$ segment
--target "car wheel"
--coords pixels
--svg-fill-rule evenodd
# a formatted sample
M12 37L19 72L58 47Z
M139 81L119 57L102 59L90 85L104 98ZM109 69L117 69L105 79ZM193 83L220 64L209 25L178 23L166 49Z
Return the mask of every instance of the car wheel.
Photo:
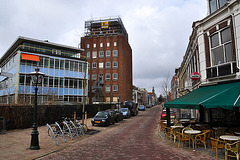
M115 122L114 120L112 124L115 124Z
M92 126L94 126L94 123L92 123Z
M109 125L107 121L106 123L106 127Z

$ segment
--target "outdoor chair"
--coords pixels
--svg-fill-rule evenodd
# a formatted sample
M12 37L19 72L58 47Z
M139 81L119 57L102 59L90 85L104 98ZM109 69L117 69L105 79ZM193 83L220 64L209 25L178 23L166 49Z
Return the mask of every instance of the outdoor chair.
M182 126L182 124L181 123L177 123L173 126Z
M237 159L238 160L239 160L240 148L240 141L238 141L233 143L229 144L231 143L226 143L225 146L225 160L227 160L228 157L236 157Z
M191 126L188 126L182 129L182 133L184 133L184 131L190 130L194 130L191 128L189 127Z
M167 140L168 135L169 136L171 141L171 135L172 129L169 127L164 127L165 140Z
M206 151L206 147L208 134L210 131L206 131L200 134L197 134L195 137L195 147L196 149L198 144L203 144L205 148Z
M191 140L189 135L187 134L182 133L178 132L175 133L177 133L178 141L178 148L179 148L181 141L182 143L182 147L184 143L187 142L189 145L189 150L190 148L190 142Z
M176 142L178 134L177 136L177 132L181 132L181 129L183 128L172 128L171 133L170 137L171 136L170 140L173 139L174 143Z
M160 123L159 132L160 134L162 130L163 132L165 130L165 126L163 122L165 121L161 120L160 119L159 125Z
M218 157L218 149L221 149L221 155L222 153L222 149L226 148L225 147L225 142L218 139L213 139L215 138L210 137L212 145L211 153L211 157L212 155L213 149L216 149L216 160Z

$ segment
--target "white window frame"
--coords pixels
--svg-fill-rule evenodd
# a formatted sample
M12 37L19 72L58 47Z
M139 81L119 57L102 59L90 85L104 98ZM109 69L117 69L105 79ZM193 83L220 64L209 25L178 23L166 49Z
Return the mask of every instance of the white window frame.
M93 51L92 54L92 58L97 58L97 51Z
M111 51L110 50L106 50L106 58L112 57L111 56Z
M96 43L94 43L93 46L93 48L96 48Z
M99 51L99 58L103 58L104 56L104 51Z
M110 42L107 42L107 47L110 47Z
M87 59L90 59L90 52L87 52Z
M103 43L100 43L100 47L103 47Z
M113 85L113 87L112 88L114 93L117 93L118 91L118 85Z
M87 44L87 48L90 48L90 44Z
M97 75L96 74L92 74L92 81L96 81L97 79Z
M111 67L111 62L106 62L106 69L110 69ZM109 63L109 67L108 65Z
M117 46L117 42L114 42L114 46Z
M99 62L99 69L103 69L104 67L104 63L103 62Z
M105 77L106 79L106 81L110 81L111 77L111 74L110 73L106 73ZM108 78L108 76L109 76L109 77Z
M97 69L97 64L98 63L94 62L92 64L92 69Z
M118 63L119 62L115 61L113 63L113 69L117 69L118 67ZM116 65L115 66L115 64L116 64Z
M112 77L113 75L113 81L117 81L118 79L118 73L113 73ZM116 76L117 77L114 76L115 74Z
M112 56L114 57L118 57L118 50L113 50Z
M110 85L106 85L105 91L106 93L110 93L111 89L111 86Z

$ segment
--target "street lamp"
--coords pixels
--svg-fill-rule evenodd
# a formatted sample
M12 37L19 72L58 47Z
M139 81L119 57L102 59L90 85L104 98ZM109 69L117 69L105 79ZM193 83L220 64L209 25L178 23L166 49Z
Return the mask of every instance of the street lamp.
M120 108L119 105L120 96L118 94L117 98L118 102L118 110Z
M31 137L31 144L30 149L32 150L36 150L40 149L38 137L39 133L37 129L38 125L37 127L37 93L38 89L37 85L42 83L42 79L43 79L45 75L43 73L39 72L39 68L37 67L34 72L29 73L29 74L31 77L31 79L34 86L35 84L35 97L34 106L33 119L33 123Z

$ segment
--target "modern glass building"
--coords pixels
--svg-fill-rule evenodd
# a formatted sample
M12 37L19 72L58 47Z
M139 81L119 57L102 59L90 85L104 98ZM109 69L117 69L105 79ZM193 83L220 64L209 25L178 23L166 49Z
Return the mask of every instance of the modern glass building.
M66 104L83 103L83 95L87 96L87 67L87 63L82 55L83 50L81 49L40 40L32 39L24 37L19 37L2 57L0 60L1 73L0 82L0 103L5 104L32 104L34 101L34 88L32 85L29 73L34 71L36 67L40 68L40 72L45 74L44 80L38 89L38 103L43 104ZM84 88L86 89L84 93Z

